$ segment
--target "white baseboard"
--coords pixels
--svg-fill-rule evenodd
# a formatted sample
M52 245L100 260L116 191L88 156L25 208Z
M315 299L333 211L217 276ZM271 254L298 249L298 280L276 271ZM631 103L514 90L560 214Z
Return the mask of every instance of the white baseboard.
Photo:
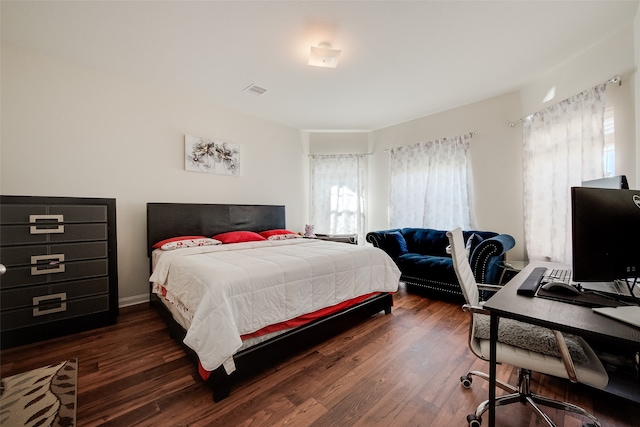
M121 298L119 300L119 308L145 303L149 303L149 294L147 293L148 294L143 294L129 297Z

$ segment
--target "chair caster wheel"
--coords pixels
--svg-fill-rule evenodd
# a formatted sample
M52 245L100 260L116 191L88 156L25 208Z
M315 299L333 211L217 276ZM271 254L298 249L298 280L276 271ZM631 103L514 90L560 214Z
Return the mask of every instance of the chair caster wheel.
M469 376L461 376L460 379L461 383L464 388L470 388L472 384L472 378Z
M475 414L470 414L467 416L467 420L469 427L480 427L481 425L481 418L476 416Z

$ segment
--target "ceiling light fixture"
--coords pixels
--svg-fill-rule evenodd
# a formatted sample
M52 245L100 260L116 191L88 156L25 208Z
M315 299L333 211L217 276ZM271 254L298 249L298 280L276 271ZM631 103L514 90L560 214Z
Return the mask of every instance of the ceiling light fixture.
M308 62L308 65L320 67L331 68L336 68L341 52L341 50L331 49L329 44L323 43L317 47L311 46L310 54Z

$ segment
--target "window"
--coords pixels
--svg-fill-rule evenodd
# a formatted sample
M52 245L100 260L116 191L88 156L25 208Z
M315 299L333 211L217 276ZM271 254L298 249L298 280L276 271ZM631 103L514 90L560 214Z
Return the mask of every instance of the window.
M605 109L604 118L604 154L603 158L604 164L604 177L610 177L615 176L615 133L614 110L613 106Z
M364 236L365 216L365 183L367 178L366 160L364 155L317 155L310 158L310 196L311 200L310 221L315 227L315 232L330 234L348 234L357 233L358 237ZM364 238L359 238L357 242L364 243Z
M469 146L471 134L431 141L410 146L394 148L390 151L390 170L389 223L391 228L420 227L444 230L452 229L459 226L464 229L471 229L474 224L470 203L471 196Z
M604 145L605 85L602 84L525 118L523 132L524 150L523 154L524 186L525 244L529 260L539 260L563 263L570 263L572 253L570 203L570 187L580 185L582 181L603 177L603 162Z

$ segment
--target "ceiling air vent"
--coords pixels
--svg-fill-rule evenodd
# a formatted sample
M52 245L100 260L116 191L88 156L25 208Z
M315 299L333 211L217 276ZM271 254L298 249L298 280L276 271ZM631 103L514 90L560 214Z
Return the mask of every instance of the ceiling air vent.
M268 90L254 84L252 84L247 87L243 90L246 92L259 96L266 92Z

